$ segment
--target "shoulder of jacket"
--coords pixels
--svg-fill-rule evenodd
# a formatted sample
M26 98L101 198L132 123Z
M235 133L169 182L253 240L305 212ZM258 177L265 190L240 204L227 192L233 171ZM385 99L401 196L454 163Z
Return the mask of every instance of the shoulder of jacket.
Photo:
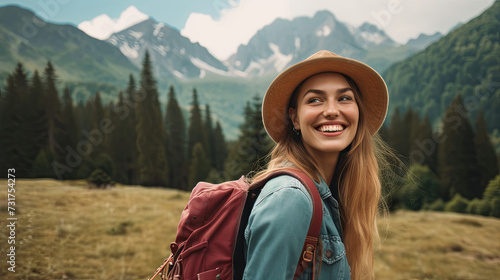
M305 186L296 178L290 175L281 175L271 179L265 184L260 193L257 199L256 204L265 199L274 193L285 190L291 193L290 200L301 199L307 199L310 203L312 208L312 199L309 194Z

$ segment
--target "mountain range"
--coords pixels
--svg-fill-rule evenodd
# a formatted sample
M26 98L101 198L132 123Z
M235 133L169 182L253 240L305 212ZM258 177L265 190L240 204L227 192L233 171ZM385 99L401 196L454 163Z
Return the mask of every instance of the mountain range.
M106 41L115 46L135 65L139 68L142 62L144 54L148 50L154 63L155 72L162 77L183 79L184 78L205 77L207 72L218 73L223 75L227 75L227 67L221 62L211 55L206 48L197 43L193 43L187 38L181 35L179 31L171 27L166 24L157 22L150 18L146 20L112 35Z
M0 8L0 61L0 77L4 77L13 70L17 62L21 61L29 71L37 70L41 72L49 59L57 70L60 78L67 81L94 82L105 82L118 85L125 81L130 73L138 73L139 69L125 56L113 46L106 42L91 37L72 25L48 23L43 20L30 11L16 6L8 6Z
M211 112L221 123L228 139L236 139L242 119L242 112L246 102L255 96L261 96L276 73L322 49L331 50L341 55L361 60L378 70L387 81L391 94L390 112L396 105L405 108L413 104L437 118L449 99L441 100L435 92L429 98L419 91L425 89L443 92L452 89L451 85L444 84L432 89L414 83L418 80L421 85L435 83L434 79L425 72L427 66L434 64L424 56L437 53L444 58L452 53L445 43L452 33L454 38L470 38L471 43L478 41L477 32L470 30L470 23L458 26L449 34L422 35L403 45L396 43L382 30L368 23L356 27L343 23L328 11L320 11L312 17L299 17L291 20L277 19L257 32L252 38L225 61L218 60L202 45L192 42L177 30L165 23L158 22L151 17L113 34L103 41L93 38L75 26L45 22L31 11L15 6L0 7L0 78L3 82L7 75L12 72L17 62L21 61L29 73L37 68L41 72L49 59L54 64L60 87L70 85L74 100L85 100L100 90L103 102L117 99L118 91L125 89L130 73L138 78L144 53L148 50L151 56L160 91L160 100L165 104L167 88L170 84L174 85L180 105L188 110L194 87L198 90L200 104L210 105ZM432 69L437 72L447 72L479 60L469 59L454 66ZM497 73L493 66L484 76ZM424 99L435 103L431 109ZM418 94L409 97L416 89ZM482 66L474 64L473 70ZM420 73L418 77L411 73ZM482 63L492 64L486 60Z
M113 34L105 40L99 40L88 35L74 26L46 22L30 11L16 6L0 7L0 55L3 59L0 72L8 73L18 61L23 61L28 69L42 69L49 59L55 66L64 81L99 82L118 84L124 81L129 73L138 73L145 51L149 51L159 76L178 80L208 77L212 75L234 77L263 76L276 73L321 49L329 49L341 55L362 60L381 72L394 62L398 61L423 48L431 42L439 39L440 35L418 37L406 46L400 46L375 26L367 23L357 28L338 21L331 12L325 11L318 12L313 18L301 17L291 20L278 19L255 34L248 44L240 46L237 51L226 61L219 61L204 47L183 36L177 29L149 18ZM102 16L79 25L83 30L90 25L108 22ZM123 17L130 13L141 14L136 10L129 9L123 12ZM104 36L95 34L93 36L102 38Z
M179 31L163 23L157 22L151 18L112 35L106 41L116 46L138 67L147 48L160 72L166 76L183 79L190 78L205 78L207 74L235 77L264 76L270 74L274 74L322 49L331 50L341 55L361 60L371 65L377 70L382 72L393 63L402 59L422 49L427 45L438 39L443 35L424 36L412 40L412 45L398 45L380 29L373 25L366 23L357 28L338 21L333 14L327 11L320 11L313 18L301 17L291 20L277 19L257 32L246 45L241 45L236 52L226 61L219 61L214 57L202 46L181 35Z

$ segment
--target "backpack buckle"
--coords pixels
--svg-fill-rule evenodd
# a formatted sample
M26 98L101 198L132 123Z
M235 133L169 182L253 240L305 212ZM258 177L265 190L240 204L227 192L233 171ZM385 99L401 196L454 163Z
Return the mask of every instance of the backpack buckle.
M309 263L313 261L314 255L314 246L312 245L308 245L307 244L306 249L303 253L302 259L306 262Z

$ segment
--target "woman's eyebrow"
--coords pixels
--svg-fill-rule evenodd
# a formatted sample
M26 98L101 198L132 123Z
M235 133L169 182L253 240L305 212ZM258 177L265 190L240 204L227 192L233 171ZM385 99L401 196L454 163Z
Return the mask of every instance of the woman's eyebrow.
M308 89L304 95L305 96L310 93L313 93L321 95L325 95L327 93L323 90L317 89ZM335 91L340 94L343 93L350 91L354 92L352 88L348 87L344 88L340 88Z

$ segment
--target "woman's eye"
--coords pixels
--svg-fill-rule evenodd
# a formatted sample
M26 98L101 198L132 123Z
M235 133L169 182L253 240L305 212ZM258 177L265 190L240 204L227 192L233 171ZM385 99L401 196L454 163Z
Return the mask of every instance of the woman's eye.
M343 96L339 98L339 101L349 101L354 99L350 96Z
M313 98L309 99L307 103L309 104L312 103L317 103L321 101L319 98Z

